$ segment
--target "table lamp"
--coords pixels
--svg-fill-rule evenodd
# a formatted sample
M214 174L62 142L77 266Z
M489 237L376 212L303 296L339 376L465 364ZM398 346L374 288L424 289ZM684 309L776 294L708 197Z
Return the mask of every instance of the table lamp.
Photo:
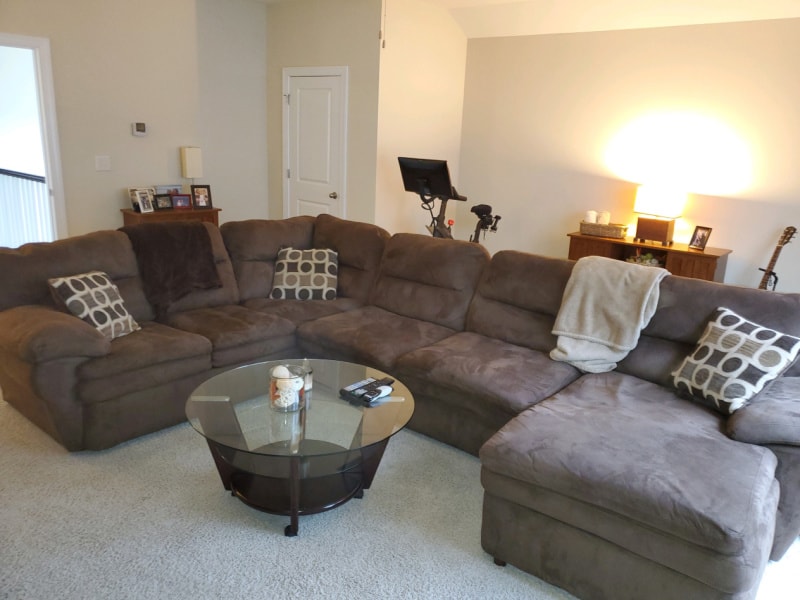
M635 241L650 241L659 242L664 246L672 245L675 219L681 215L686 201L686 194L672 190L647 185L643 185L638 188L633 211L645 216L638 217L635 237Z

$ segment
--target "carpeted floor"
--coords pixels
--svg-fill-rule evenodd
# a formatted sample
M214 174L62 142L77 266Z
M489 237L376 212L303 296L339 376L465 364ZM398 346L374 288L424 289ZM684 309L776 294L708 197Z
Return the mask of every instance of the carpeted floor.
M512 567L498 568L480 547L481 492L478 459L410 431L400 432L390 443L372 487L362 500L354 500L333 511L301 518L299 538L282 536L288 518L264 514L248 507L224 492L203 439L185 424L104 451L68 454L0 399L0 598L17 600L263 598L353 599L408 598L557 600L573 596ZM796 543L783 562L769 566L758 600L786 600L797 597L789 587L800 564L800 548Z

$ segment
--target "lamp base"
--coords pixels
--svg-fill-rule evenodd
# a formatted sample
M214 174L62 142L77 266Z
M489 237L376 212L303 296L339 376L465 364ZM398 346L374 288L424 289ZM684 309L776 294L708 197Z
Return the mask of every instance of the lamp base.
M635 236L635 241L643 242L648 240L650 241L659 242L664 246L668 246L673 244L673 235L675 219L666 219L639 217L637 222L637 226Z

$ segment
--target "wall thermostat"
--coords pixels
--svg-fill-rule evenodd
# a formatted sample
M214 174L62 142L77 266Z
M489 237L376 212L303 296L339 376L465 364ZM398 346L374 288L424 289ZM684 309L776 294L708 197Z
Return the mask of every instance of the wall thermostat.
M145 136L147 133L146 128L146 124L143 122L136 122L131 124L132 135L137 136Z

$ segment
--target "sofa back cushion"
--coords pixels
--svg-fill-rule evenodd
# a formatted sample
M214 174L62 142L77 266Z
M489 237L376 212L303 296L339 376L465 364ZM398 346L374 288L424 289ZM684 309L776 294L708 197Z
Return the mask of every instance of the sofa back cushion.
M393 236L388 240L383 256L377 281L371 297L371 304L395 313L441 325L459 331L464 329L467 310L483 270L489 262L489 254L480 244L425 236L416 234L401 233Z
M385 244L390 236L384 229L372 224L345 220L323 213L317 217L301 216L278 220L253 220L225 223L220 228L231 258L242 301L269 297L271 293L277 257L281 249L290 247L301 250L316 248L333 250L337 253L338 263L337 297L355 299L361 302L366 302L375 280Z
M169 314L188 310L235 304L239 304L239 291L231 262L220 231L216 226L210 223L203 223L207 230L210 238L213 256L219 278L222 285L216 288L195 290L182 297L171 304L167 310Z
M661 282L658 309L648 325L643 331L637 346L619 365L617 370L634 375L664 385L671 385L671 374L694 348L703 333L708 322L719 307L727 307L745 318L789 335L800 337L800 294L771 292L670 275ZM786 375L800 375L800 365L796 364L787 371Z
M386 243L390 237L389 233L376 225L365 223L345 220L326 214L322 214L317 217L313 233L313 248L322 248L336 251L338 255L338 277L337 296L356 299L362 302L366 302L373 287Z
M0 247L0 270L3 282L0 292L0 310L22 305L38 305L55 306L47 279L70 276L91 271L103 271L118 288L127 310L136 321L148 321L154 318L153 310L144 295L137 262L129 239L123 232L105 230L46 243L30 243L15 249Z
M572 261L509 250L495 253L481 280L469 310L466 326L467 330L518 345L548 353L556 344L556 338L551 332L560 307L564 290L574 265Z
M279 220L268 220L258 219L224 223L219 227L231 260L241 301L257 298L266 298L270 296L275 269L275 264L279 251L283 248L291 247L302 250L312 248L315 218L310 216L300 216Z

